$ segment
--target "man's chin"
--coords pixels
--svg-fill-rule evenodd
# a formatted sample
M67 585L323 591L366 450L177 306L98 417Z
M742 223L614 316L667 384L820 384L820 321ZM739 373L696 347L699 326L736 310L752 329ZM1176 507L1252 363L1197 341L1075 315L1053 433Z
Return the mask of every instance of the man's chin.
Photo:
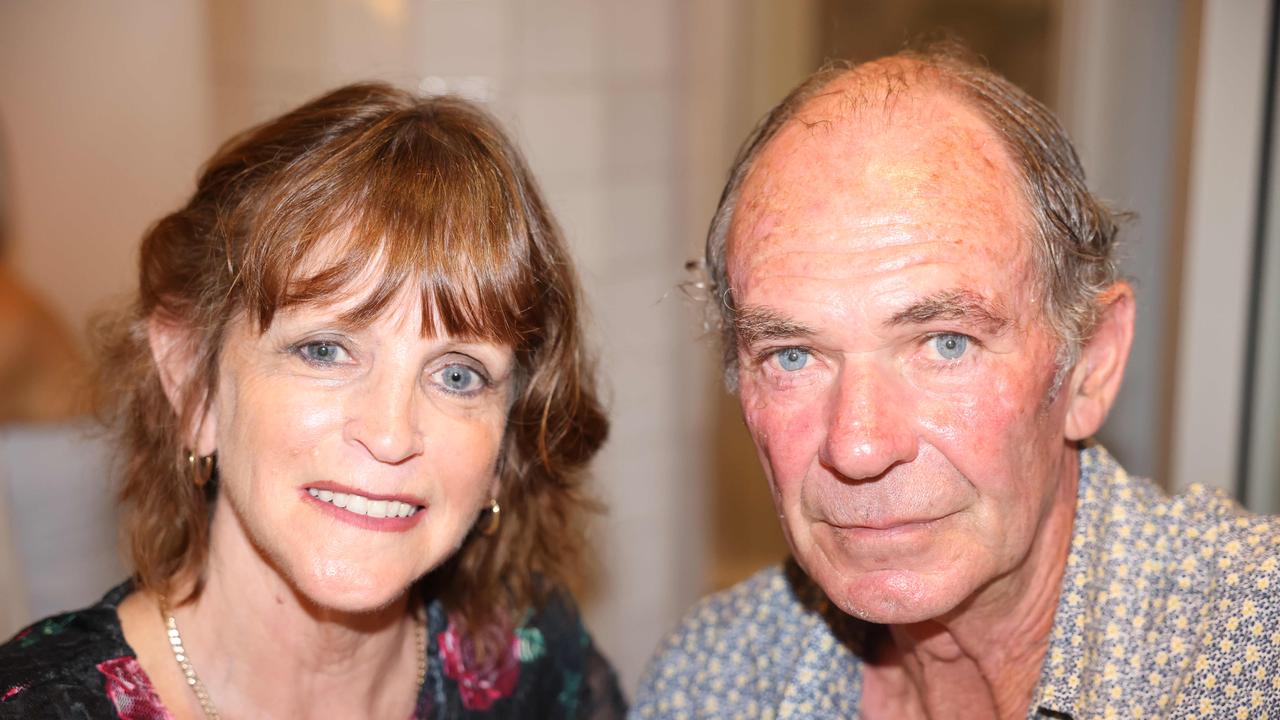
M813 577L830 600L844 612L871 623L901 625L927 621L943 616L965 601L964 592L956 590L955 585L936 575L912 570L889 569L863 572L848 575L832 573L824 578L821 574Z

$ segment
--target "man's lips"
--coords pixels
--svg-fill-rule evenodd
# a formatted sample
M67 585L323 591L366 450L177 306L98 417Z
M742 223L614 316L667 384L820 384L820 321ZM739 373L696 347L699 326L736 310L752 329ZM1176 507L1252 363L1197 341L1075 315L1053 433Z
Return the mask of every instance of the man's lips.
M911 516L887 518L878 518L870 520L856 521L842 521L827 519L822 521L836 530L849 531L880 532L909 531L915 529L927 529L957 513L953 512L940 515Z

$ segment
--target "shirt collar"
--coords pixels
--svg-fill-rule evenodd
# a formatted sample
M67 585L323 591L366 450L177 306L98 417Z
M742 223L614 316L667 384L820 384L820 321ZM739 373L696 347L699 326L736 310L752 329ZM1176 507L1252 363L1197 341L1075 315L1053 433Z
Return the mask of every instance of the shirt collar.
M1113 490L1126 483L1128 476L1112 456L1100 445L1088 444L1079 451L1079 480L1070 551L1063 576L1059 600L1040 677L1032 696L1030 718L1072 718L1085 714L1079 690L1085 665L1087 609L1096 603L1099 584L1094 576L1098 572L1096 558L1101 546L1099 532L1109 509L1115 500Z

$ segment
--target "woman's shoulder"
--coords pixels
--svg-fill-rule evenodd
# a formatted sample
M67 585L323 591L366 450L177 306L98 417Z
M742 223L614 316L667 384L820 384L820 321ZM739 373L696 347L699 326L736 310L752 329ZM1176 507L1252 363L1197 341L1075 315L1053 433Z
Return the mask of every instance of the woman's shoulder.
M525 632L537 631L548 641L550 656L572 659L571 677L578 698L571 706L569 717L603 720L611 718L622 718L626 710L626 703L613 666L596 645L572 596L567 592L557 592L550 595L546 604L530 616Z
M597 649L571 595L566 592L553 592L537 608L526 611L492 643L504 649L498 656L480 660L473 652L474 642L457 619L437 606L430 609L438 613L431 639L429 675L436 676L437 703L454 710L483 713L477 717L620 718L626 707L612 666ZM448 711L441 716L453 717Z
M607 673L609 682L616 685L612 666L600 653L572 595L565 591L557 591L549 594L538 608L527 611L516 626L514 633L518 653L522 658L545 656L553 665L584 674L594 671Z
M115 610L117 604L131 589L127 583L113 589L97 603L85 608L48 617L29 625L0 647L0 717L48 717L75 716L76 707L94 717L109 708L108 690L112 682L130 682L130 663L136 665L136 659L124 640Z
M593 641L576 602L571 594L563 590L557 590L548 594L540 605L525 612L516 626L517 636L541 636L549 652L559 658L569 659L583 655L583 650L593 645Z

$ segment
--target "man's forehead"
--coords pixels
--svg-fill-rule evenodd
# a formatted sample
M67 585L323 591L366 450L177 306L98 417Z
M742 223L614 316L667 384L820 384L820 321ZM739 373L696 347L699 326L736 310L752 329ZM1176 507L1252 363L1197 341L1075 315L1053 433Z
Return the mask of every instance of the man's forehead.
M850 100L848 88L836 87L809 101L762 151L743 182L729 235L730 275L745 253L756 254L760 243L790 238L806 242L856 242L863 231L880 232L877 242L891 243L897 227L939 233L939 238L980 245L995 243L1012 259L1022 255L1033 224L1017 170L998 136L978 113L947 93L925 90L906 93L885 104L873 105L860 96Z
M880 103L867 102L864 91L838 85L816 96L800 108L762 150L744 180L743 199L750 203L766 199L750 191L778 176L853 176L875 181L916 179L921 185L962 175L968 181L1004 189L1018 184L1019 174L1002 140L978 111L951 92L926 88L903 91Z

